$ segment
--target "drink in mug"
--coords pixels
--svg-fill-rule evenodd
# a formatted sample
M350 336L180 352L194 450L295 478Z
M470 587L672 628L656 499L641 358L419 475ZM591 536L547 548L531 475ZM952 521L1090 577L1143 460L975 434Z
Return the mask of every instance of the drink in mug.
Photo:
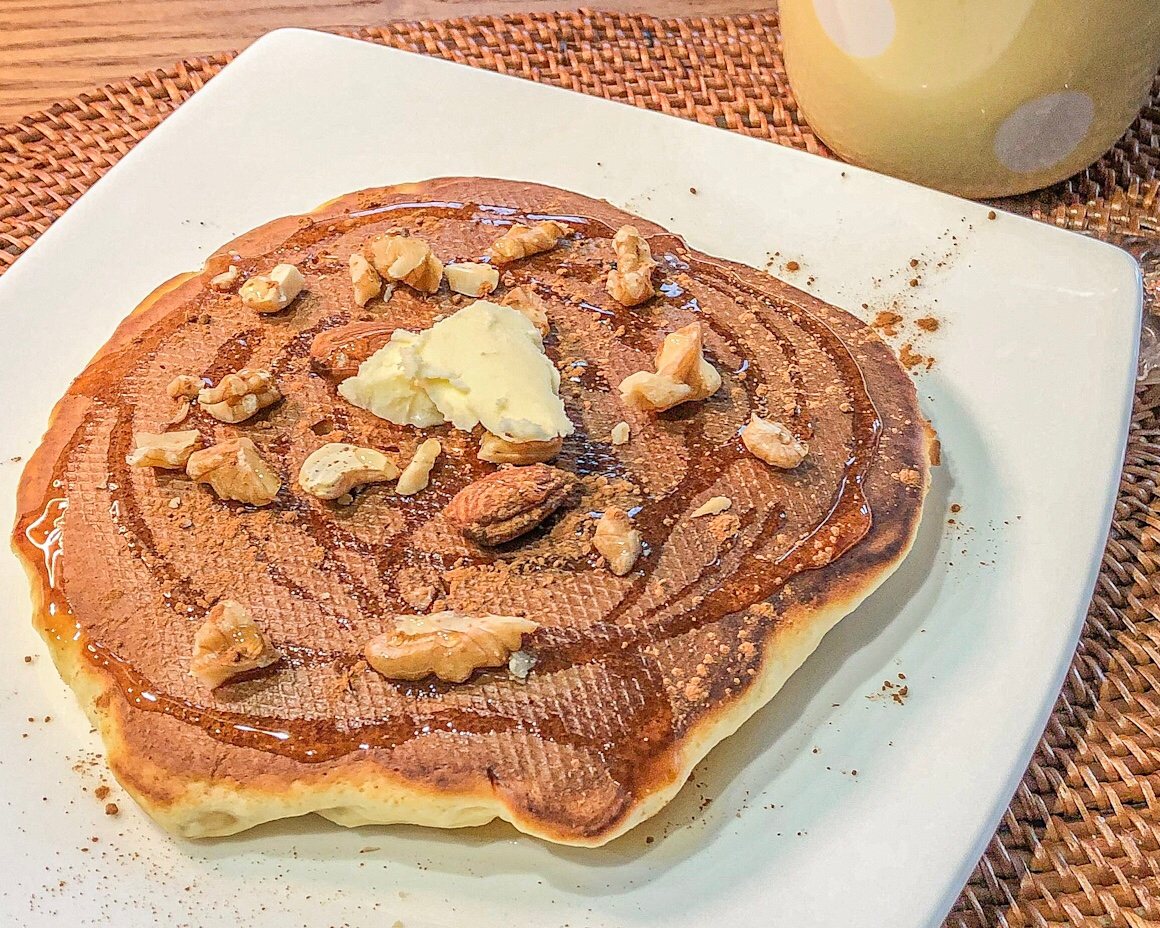
M968 197L1000 196L1034 190L1070 176L1099 158L1130 125L1146 98L1160 62L1160 0L781 0L779 6L788 74L793 92L810 126L833 151L849 162Z

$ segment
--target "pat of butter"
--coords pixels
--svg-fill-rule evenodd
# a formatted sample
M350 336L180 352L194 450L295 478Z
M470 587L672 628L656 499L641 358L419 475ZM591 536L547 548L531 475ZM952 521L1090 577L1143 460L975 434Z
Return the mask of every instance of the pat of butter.
M394 423L427 427L447 421L467 432L479 424L508 442L548 441L574 432L559 396L560 374L544 353L541 335L519 311L479 299L421 333L396 330L389 343L361 364L357 375L342 382L338 392L350 402Z

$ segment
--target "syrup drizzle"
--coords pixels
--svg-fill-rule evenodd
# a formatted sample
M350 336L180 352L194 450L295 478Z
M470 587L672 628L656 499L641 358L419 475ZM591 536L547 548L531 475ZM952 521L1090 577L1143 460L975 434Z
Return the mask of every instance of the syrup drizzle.
M747 458L741 442L710 437L697 414L671 417L693 460L711 464L692 469L672 494L648 502L636 519L654 551L616 607L601 622L580 631L543 626L524 641L540 657L535 672L552 672L585 665L600 665L609 678L624 681L630 692L620 724L634 737L615 744L572 731L563 719L550 713L533 721L504 715L494 707L474 708L440 701L454 687L430 681L398 685L398 691L421 700L416 713L390 718L316 720L265 718L198 703L162 692L125 658L87 636L60 588L64 519L69 500L49 489L40 507L22 516L15 540L43 565L42 580L49 634L80 640L87 659L109 672L130 705L145 711L161 712L200 727L214 738L310 762L324 762L355 751L388 749L432 731L479 733L523 729L550 741L582 748L603 757L617 781L627 785L657 775L658 751L673 734L672 709L656 664L641 653L645 646L685 634L771 597L791 576L831 563L858 543L869 531L873 517L861 486L875 457L882 426L857 362L839 336L821 320L797 308L785 308L717 262L679 259L680 239L664 233L650 242L671 270L687 271L732 299L748 304L765 322L790 381L795 403L785 422L800 439L812 438L815 424L806 418L808 395L794 340L779 330L787 316L839 371L852 411L847 461L820 518L774 558L716 559L657 602L650 584L672 531L693 500ZM311 224L293 235L287 245L307 247L399 212L495 225L556 219L583 231L581 241L610 238L615 230L596 218L528 213L498 205L435 201L387 204L352 212L341 221ZM155 575L163 577L186 603L204 600L204 592L170 571L138 509L125 459L130 431L118 420L108 452L117 519L125 526ZM290 496L279 503L299 516L319 543L373 561L384 578L407 557L423 562L424 553L369 544L345 529L323 509ZM545 257L509 269L517 280L564 305L568 312L602 315L610 330L624 325L620 343L639 348L650 340L631 309L588 303L572 306L571 294L542 280ZM747 398L752 406L768 362L747 357L743 339L720 318L704 312L694 298L680 307L708 324L713 336L738 356ZM617 474L623 467L618 457L580 431L565 450L576 471ZM750 552L762 553L785 524L784 512L745 513L741 528ZM245 364L263 342L260 328L222 346L207 374L219 375ZM312 335L350 318L334 314L288 341L273 364L280 371L307 364ZM397 597L370 589L334 563L329 568L366 611L399 612ZM452 491L487 470L472 459L448 479L456 484L444 494L417 501L407 520L416 525L428 519ZM290 646L280 648L287 663L353 665L358 656ZM610 389L592 364L576 371L576 390ZM154 347L184 322L166 317L148 332ZM593 283L604 269L570 262L569 273ZM81 439L80 428L58 459L52 478ZM100 380L95 371L79 380L73 391L82 392ZM674 284L663 294L676 303L686 290ZM487 564L498 555L480 551L467 560ZM283 575L274 578L288 589L292 582ZM500 684L506 675L485 670ZM427 562L443 568L437 556Z

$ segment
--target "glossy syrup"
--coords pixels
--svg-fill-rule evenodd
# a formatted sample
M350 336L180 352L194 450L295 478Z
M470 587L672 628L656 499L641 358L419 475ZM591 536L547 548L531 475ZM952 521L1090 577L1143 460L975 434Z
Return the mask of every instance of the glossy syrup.
M647 501L635 518L654 551L616 607L599 623L580 632L544 626L524 641L538 656L537 673L599 662L607 673L629 682L636 697L625 709L624 729L640 734L631 744L610 745L573 731L551 712L533 720L505 716L494 707L468 708L441 700L454 687L434 682L398 685L400 691L420 700L421 712L400 717L312 721L271 718L232 712L163 692L124 656L89 638L62 591L60 565L66 555L63 527L69 500L61 495L63 464L83 437L82 427L54 461L41 462L39 499L24 510L14 538L26 561L36 566L41 588L41 625L48 636L78 644L86 660L108 672L129 704L143 711L161 712L201 728L216 739L310 762L329 761L355 751L391 748L432 730L481 733L521 728L548 740L575 745L605 757L616 780L627 785L658 775L654 767L674 733L671 704L656 666L641 653L647 648L770 598L795 574L826 565L855 546L871 528L872 514L861 487L877 451L882 426L856 360L840 337L821 320L793 307L794 325L822 350L838 372L851 411L847 462L820 519L772 559L742 558L729 572L720 559L705 566L657 605L647 596L661 551L690 504L746 453L740 441L708 436L695 410L679 423L691 465L677 489L661 498ZM277 505L301 519L317 542L373 561L384 584L374 588L334 562L327 568L367 613L386 614L407 611L389 579L401 565L419 563L443 571L448 565L424 553L363 542L320 508L284 492ZM652 237L653 252L663 255L666 265L752 309L767 325L788 368L795 404L784 422L797 436L809 440L814 429L793 342L778 329L791 311L717 262L682 258L683 243L668 234ZM367 208L334 222L310 224L292 235L286 246L308 251L383 217L429 216L492 226L554 217L579 230L581 241L607 239L615 230L595 218L522 213L511 207L450 202L414 202ZM108 462L116 519L155 577L171 591L173 605L192 613L208 596L170 568L140 513L124 458L132 441L127 421L113 430ZM740 335L724 319L706 312L675 282L659 298L699 317L741 360L738 370L751 374L741 382L752 404L760 381ZM576 308L567 279L594 283L605 270L599 263L574 262L562 284L545 282L548 257L505 269L520 283ZM603 443L581 433L570 440L560 461L570 469L615 477L624 472L620 459ZM440 509L454 491L489 469L467 454L459 474L407 503L407 522L418 526ZM259 326L222 345L212 365L214 378L245 364L267 335ZM276 372L305 363L314 334L350 320L346 314L332 314L285 343L273 364ZM622 327L621 342L640 348L650 340L632 309L589 304L588 310L612 331ZM785 520L767 512L761 523L751 512L742 523L754 553L766 550ZM282 647L288 663L352 666L360 656ZM596 370L585 362L564 376L580 390L602 389ZM332 608L267 564L271 579L327 612ZM79 377L72 391L99 396L103 385L97 369ZM148 331L159 342L183 323L168 314ZM465 560L482 565L500 555L481 550ZM503 673L492 673L497 685L513 685ZM573 569L592 569L578 561Z

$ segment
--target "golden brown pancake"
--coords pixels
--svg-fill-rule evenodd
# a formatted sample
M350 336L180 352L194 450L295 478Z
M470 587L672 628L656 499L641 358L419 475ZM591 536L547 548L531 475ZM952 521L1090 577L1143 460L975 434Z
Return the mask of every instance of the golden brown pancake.
M316 812L342 825L405 822L453 828L503 818L524 832L565 844L598 846L651 816L675 795L698 760L769 700L830 629L898 566L914 538L928 481L931 448L912 384L886 345L860 320L750 268L691 251L679 237L602 202L544 186L468 177L350 193L312 214L276 220L227 244L197 273L167 282L127 319L63 398L20 484L15 546L32 576L38 629L105 740L111 771L157 822L181 836L226 835L272 819ZM551 326L545 350L562 371L561 395L576 429L553 464L579 478L568 502L533 533L492 549L469 542L441 512L458 490L497 468L476 458L479 434L393 425L345 402L334 387L399 327L420 330L469 301L442 289L432 297L399 285L389 302L354 303L346 258L372 234L402 229L426 239L442 261L479 259L511 223L546 216L559 218L576 232L550 251L506 265L496 300L511 286L531 287L546 300ZM164 432L178 407L165 388L180 373L216 381L243 367L271 370L285 399L237 426L219 422L195 406L179 429L198 429L205 444L248 436L284 481L275 503L260 509L222 500L181 472L127 466L134 432ZM537 662L525 681L500 668L477 671L466 683L388 681L361 661L364 644L415 606L525 616L541 624L522 644ZM294 481L304 457L327 441L345 441L386 451L403 463L433 434L444 446L426 491L402 498L387 484L367 486L347 506L310 497ZM615 388L628 374L648 369L664 335L697 320L704 324L706 355L725 381L713 397L652 415L626 407ZM189 674L194 632L222 598L245 604L283 658L210 692ZM262 317L207 284L234 252L247 277L288 261L305 274L308 290L282 313ZM604 292L613 234L625 222L640 228L659 263L656 298L629 310ZM615 577L591 546L596 517L612 504L634 513L647 548L631 574ZM793 471L774 469L747 452L737 434L753 412L782 422L811 449ZM693 518L690 514L714 495L732 500L723 515ZM631 441L613 446L609 433L623 419L631 425Z

